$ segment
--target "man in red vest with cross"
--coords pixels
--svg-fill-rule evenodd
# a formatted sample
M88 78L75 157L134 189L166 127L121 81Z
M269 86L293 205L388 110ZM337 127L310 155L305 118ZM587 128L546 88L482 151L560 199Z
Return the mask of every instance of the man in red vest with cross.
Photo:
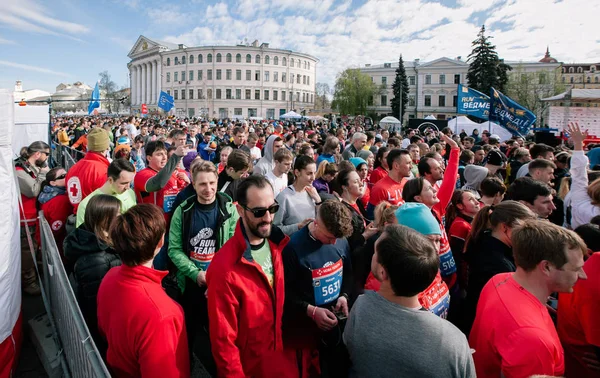
M77 162L68 172L66 177L67 187L67 192L70 202L73 206L75 215L80 203L84 198L95 190L103 186L107 179L107 171L110 163L106 156L109 150L109 137L108 132L100 127L96 127L89 132L88 137L88 150L84 158Z

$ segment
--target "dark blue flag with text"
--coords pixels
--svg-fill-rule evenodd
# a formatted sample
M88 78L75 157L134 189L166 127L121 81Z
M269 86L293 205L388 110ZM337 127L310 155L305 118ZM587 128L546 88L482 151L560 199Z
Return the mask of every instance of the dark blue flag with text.
M479 118L487 120L489 116L490 104L489 97L481 92L459 84L458 86L457 113L470 115Z
M165 92L161 91L158 102L158 107L164 110L165 112L169 112L174 106L174 98Z
M532 125L536 121L537 117L529 110L522 106L512 99L493 88L491 88L490 105L490 111L489 120L497 123L512 133L513 135L524 136L529 132Z

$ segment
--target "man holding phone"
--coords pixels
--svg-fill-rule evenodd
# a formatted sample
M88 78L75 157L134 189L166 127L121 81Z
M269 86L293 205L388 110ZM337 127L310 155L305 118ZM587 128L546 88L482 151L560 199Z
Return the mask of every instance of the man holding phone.
M338 200L326 200L318 207L316 219L292 235L290 241L283 251L283 257L285 284L285 301L283 323L284 346L288 355L298 356L300 377L315 375L320 372L325 376L335 372L335 376L345 376L342 367L349 365L339 359L340 348L344 348L341 340L343 329L341 322L347 317L349 309L348 299L353 284L349 245L345 238L351 235L353 230L350 211ZM316 364L312 353L319 348L319 365Z

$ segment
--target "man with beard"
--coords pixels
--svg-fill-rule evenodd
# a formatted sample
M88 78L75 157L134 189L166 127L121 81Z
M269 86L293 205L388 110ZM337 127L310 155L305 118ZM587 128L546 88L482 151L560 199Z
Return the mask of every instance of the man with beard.
M208 291L209 331L213 354L219 376L236 377L250 376L255 377L276 377L289 376L289 368L295 368L285 363L281 331L281 325L284 301L284 279L281 252L290 239L276 227L272 226L274 215L279 208L269 181L264 176L251 176L242 181L237 192L237 211L240 217L234 234L214 257L206 276Z
M15 163L15 168L20 190L23 207L21 211L21 270L23 290L26 294L35 295L40 295L40 288L37 282L37 275L35 270L34 263L29 247L27 232L28 228L33 243L34 253L38 249L33 237L36 233L37 225L37 217L36 202L42 183L46 178L46 174L49 169L47 166L47 160L50 153L50 147L45 142L37 141L32 143Z

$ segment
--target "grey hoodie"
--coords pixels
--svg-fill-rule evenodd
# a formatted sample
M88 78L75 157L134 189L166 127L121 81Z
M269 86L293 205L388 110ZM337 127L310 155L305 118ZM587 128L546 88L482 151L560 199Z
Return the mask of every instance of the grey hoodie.
M488 169L484 167L472 164L465 166L464 172L464 176L467 183L461 188L467 190L478 191L481 183L488 175L489 173Z
M274 166L273 153L273 147L274 141L279 137L276 135L271 135L267 140L266 144L264 148L264 156L258 161L254 167L253 172L254 175L259 175L266 176L267 173L273 170Z

